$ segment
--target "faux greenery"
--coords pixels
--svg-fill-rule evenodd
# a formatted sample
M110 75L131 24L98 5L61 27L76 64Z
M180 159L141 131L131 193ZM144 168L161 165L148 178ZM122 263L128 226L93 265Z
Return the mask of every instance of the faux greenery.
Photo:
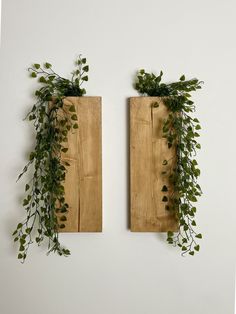
M76 110L74 105L71 105L67 111L63 105L63 99L68 96L83 96L87 91L82 87L83 81L88 81L87 72L90 70L85 59L80 56L76 62L76 67L72 74L71 79L66 79L54 72L50 63L46 62L42 67L38 62L28 69L32 78L37 78L41 85L39 89L35 91L36 101L26 118L33 123L36 133L36 144L34 150L30 153L28 162L19 176L18 180L32 165L33 169L33 176L25 186L26 195L23 201L23 205L26 212L26 216L24 220L18 224L16 229L13 233L14 241L19 243L19 248L18 259L24 262L26 258L30 244L36 242L39 246L46 238L48 241L48 253L53 252L66 256L70 255L70 251L62 246L59 241L58 234L58 230L65 228L66 214L68 211L68 205L65 200L64 189L63 183L65 179L66 169L70 163L61 160L61 153L68 151L67 142L67 134L78 128Z
M162 99L169 110L169 114L163 125L163 137L166 138L168 147L172 147L176 148L176 162L175 166L167 170L167 166L170 160L163 160L163 170L162 175L167 176L173 187L173 192L169 198L164 194L169 190L165 184L162 188L163 196L162 202L166 203L166 210L174 211L179 224L179 230L176 234L168 230L167 237L167 241L175 246L178 245L181 249L183 255L187 253L192 255L201 248L197 241L203 237L193 229L196 225L195 217L196 209L195 204L198 198L202 194L202 190L197 182L200 172L195 156L197 151L201 147L197 140L199 136L198 131L201 127L198 119L191 116L191 113L195 111L195 107L194 103L191 99L191 92L201 89L202 82L197 79L186 80L184 74L180 77L179 81L167 84L161 82L163 74L161 70L159 77L142 69L138 72L135 87L138 92L144 95L164 97ZM159 106L155 102L153 106Z

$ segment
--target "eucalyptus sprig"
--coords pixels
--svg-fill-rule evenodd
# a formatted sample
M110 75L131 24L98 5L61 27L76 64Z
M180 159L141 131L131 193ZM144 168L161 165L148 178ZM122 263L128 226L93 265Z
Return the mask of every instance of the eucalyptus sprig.
M186 80L184 74L180 77L179 81L167 84L161 82L163 73L162 70L158 76L152 73L148 73L142 69L138 72L135 87L138 92L145 95L163 97L162 100L169 110L169 114L163 125L163 136L167 141L168 148L174 147L177 155L172 157L176 159L175 166L167 170L168 160L163 160L163 175L168 176L169 181L173 187L173 191L169 197L164 195L162 201L166 204L165 208L175 212L179 225L179 230L176 234L171 231L167 231L167 241L175 246L178 245L181 249L183 255L187 253L194 255L195 251L199 251L200 247L197 240L202 238L202 234L198 233L194 230L196 223L195 218L196 208L193 204L197 202L198 198L202 193L201 188L197 182L200 172L195 156L197 151L201 147L197 140L199 136L198 132L201 128L199 120L190 116L195 110L194 102L191 99L191 92L201 89L202 82L197 79ZM162 187L162 192L167 192L168 188L166 185Z
M26 173L31 166L33 167L33 175L25 186L26 195L23 201L23 206L26 212L26 216L24 220L18 224L16 229L13 233L14 241L19 243L19 248L18 259L24 262L26 258L30 244L36 242L39 246L46 237L48 240L48 253L53 252L66 256L70 255L70 251L62 246L59 241L58 235L58 231L64 228L69 205L65 202L65 195L63 183L65 179L66 171L66 167L71 166L68 162L61 159L62 153L66 153L68 149L67 140L68 133L78 128L76 109L73 104L67 109L63 104L63 99L68 96L83 96L87 91L82 87L83 81L88 81L87 72L90 70L85 59L80 56L76 62L76 68L72 73L71 79L66 79L62 77L53 70L51 64L47 62L42 66L36 63L28 69L31 77L36 78L42 85L39 89L35 91L36 101L26 118L33 123L36 133L36 142L34 150L30 153L28 162L19 176L18 180Z

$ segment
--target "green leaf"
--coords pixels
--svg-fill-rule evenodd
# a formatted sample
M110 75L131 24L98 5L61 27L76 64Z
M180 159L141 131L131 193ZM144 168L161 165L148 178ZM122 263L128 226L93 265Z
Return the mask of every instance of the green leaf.
M167 186L165 185L163 186L161 191L163 192L167 192L168 190Z
M188 225L185 224L184 227L184 231L187 231L189 229Z
M34 66L34 68L38 70L40 68L40 64L35 63Z
M180 77L180 81L185 81L185 75L183 75Z
M73 123L73 128L76 129L78 129L78 124L76 122L74 125Z
M68 151L68 148L65 148L65 147L60 150L65 153Z
M84 81L88 81L88 76L86 75L87 76L83 76L81 79Z
M36 78L37 76L36 72L32 72L31 75L32 78Z
M90 71L89 70L89 66L87 65L83 67L82 70L86 72Z
M36 118L35 114L31 114L30 116L29 114L29 121L35 120Z
M174 233L172 231L168 231L167 234L168 237L173 237Z
M21 251L24 251L24 246L22 245L20 245L19 250L19 251L23 252Z
M192 160L192 164L195 166L199 164L197 162L194 158L194 160Z
M197 202L197 198L194 196L189 196L189 200L192 202Z
M84 65L86 62L86 58L82 58L81 61Z
M76 119L77 121L77 116L78 115L74 114L71 116L71 119L75 121Z
M198 245L197 244L194 248L195 251L199 251L200 250L200 246Z
M22 259L23 257L23 256L20 252L18 255L18 259Z
M67 217L65 216L61 216L60 219L60 221L66 221L67 219Z
M29 201L26 199L24 199L23 202L23 206L25 206L29 204Z
M198 234L194 237L201 239L202 239L202 234Z
M153 105L154 108L158 108L159 106L158 102L154 102Z
M165 196L163 196L162 201L163 202L168 202L168 198Z
M184 210L188 209L188 204L184 203L185 204L181 204L181 206L180 206L183 211L186 211Z
M199 176L200 174L200 169L196 168L194 171L195 176Z
M20 242L23 246L26 242L26 240L22 238L20 238Z
M41 76L39 79L39 82L42 83L46 83L47 82L45 78L46 77Z
M25 191L29 190L30 187L29 184L26 184L25 187Z
M71 105L69 109L70 112L76 112L75 106L73 105Z
M194 251L190 251L189 254L193 256L195 254Z
M53 66L49 63L47 61L44 65L46 69L47 68L48 69L52 67Z
M48 79L52 82L55 78L57 76L53 75L49 75L51 76L48 76Z

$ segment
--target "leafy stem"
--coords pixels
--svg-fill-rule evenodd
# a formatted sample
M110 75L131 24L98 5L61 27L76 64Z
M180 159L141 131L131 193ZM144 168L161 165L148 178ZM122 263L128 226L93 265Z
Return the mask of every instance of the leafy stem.
M89 71L89 67L86 63L86 58L79 57L76 68L72 73L72 79L66 79L57 74L52 68L51 64L47 62L42 66L36 63L28 69L31 77L37 78L42 85L35 93L36 101L26 118L33 123L36 134L36 141L34 150L30 153L28 162L19 176L18 180L27 172L30 167L34 167L33 176L25 186L26 195L23 201L23 206L26 212L26 218L21 222L17 226L13 233L14 241L19 243L18 259L24 262L27 256L30 245L35 242L39 245L46 239L48 240L48 253L55 252L61 255L66 256L70 255L70 251L62 246L59 241L58 234L59 230L64 228L69 205L66 202L65 197L64 184L67 168L71 164L62 160L61 155L68 150L67 143L68 133L78 128L76 109L74 105L65 108L63 100L68 96L83 96L87 91L80 86L83 82L88 80L88 76L84 74Z
M169 180L173 188L173 192L168 198L164 196L162 201L167 202L166 209L174 212L179 224L179 231L175 233L171 231L167 232L167 242L180 247L183 255L187 253L194 255L196 251L199 251L200 247L196 240L202 238L201 234L195 232L194 228L196 225L195 217L196 211L194 204L202 193L201 188L197 182L200 172L195 156L197 151L201 147L197 140L199 136L198 132L201 128L199 120L191 117L191 113L195 112L195 107L194 103L191 99L191 92L201 89L202 82L197 79L186 80L184 74L180 77L179 81L167 84L161 82L163 73L162 70L158 76L152 73L148 73L142 69L138 72L135 87L140 93L145 95L161 97L169 112L168 118L164 121L163 128L163 136L166 140L168 148L175 147L176 157L175 165L167 171L165 168L168 164L170 160L163 160L164 174L168 173ZM166 191L166 186L163 186L162 191Z

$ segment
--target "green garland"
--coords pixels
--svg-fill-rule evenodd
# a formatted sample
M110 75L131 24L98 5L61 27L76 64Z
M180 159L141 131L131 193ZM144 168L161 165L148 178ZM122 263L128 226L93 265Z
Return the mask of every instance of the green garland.
M146 73L143 69L138 72L135 87L137 91L144 95L163 97L164 104L166 105L170 112L168 117L165 121L163 127L163 136L167 141L168 148L176 147L176 166L167 172L164 167L168 165L169 160L163 160L163 175L168 176L169 180L172 185L174 190L169 198L164 195L162 201L166 203L166 210L174 211L179 224L179 230L176 234L168 230L167 237L168 243L179 246L183 255L187 253L194 255L195 251L199 251L200 247L197 240L202 238L202 234L198 233L194 230L196 223L195 219L196 209L194 204L202 193L201 188L197 182L200 172L195 156L197 151L201 147L197 140L199 133L197 132L201 127L198 119L192 118L190 114L195 111L195 107L194 103L191 99L191 92L201 88L202 82L197 79L186 80L183 74L177 82L166 84L161 82L163 74L161 70L159 77L151 73ZM162 192L168 191L168 186L162 186Z
M86 64L86 59L80 56L76 62L76 69L72 72L72 76L70 80L62 77L53 71L51 64L47 62L42 66L36 63L29 70L31 77L39 79L37 80L44 85L34 93L37 99L27 116L28 120L33 122L36 133L36 144L34 150L30 153L28 162L21 173L18 178L19 179L26 173L30 166L33 166L34 170L33 176L25 186L26 196L23 201L23 205L26 212L26 218L18 224L16 229L13 233L14 241L19 243L19 249L18 258L23 262L25 261L30 244L36 242L39 246L46 237L48 240L48 253L53 252L66 256L70 255L70 251L61 245L58 238L58 230L65 228L66 215L69 207L65 200L63 181L65 180L66 170L70 163L61 160L61 153L67 151L67 134L78 128L76 110L74 105L69 106L69 110L65 110L63 103L63 99L68 96L83 96L87 91L80 86L88 79L87 73L90 67Z

